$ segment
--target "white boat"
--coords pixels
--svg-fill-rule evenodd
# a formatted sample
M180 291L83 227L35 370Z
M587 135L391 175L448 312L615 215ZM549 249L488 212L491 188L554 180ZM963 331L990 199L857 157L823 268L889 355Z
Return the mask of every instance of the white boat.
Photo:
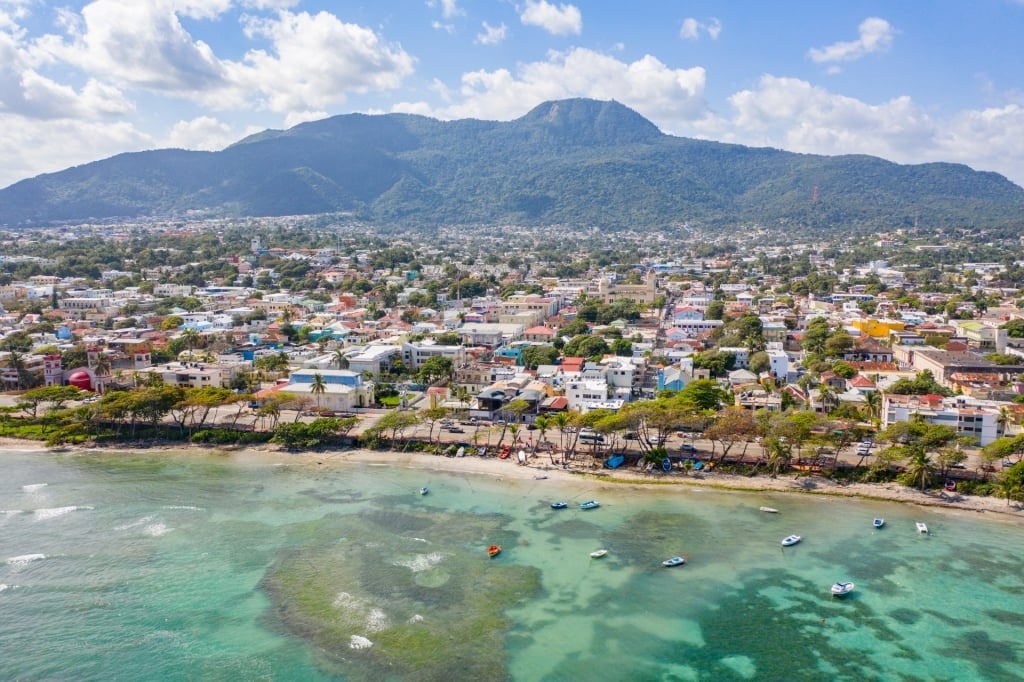
M780 543L784 546L790 546L794 545L798 543L802 540L802 537L798 535L790 535L783 539Z
M425 495L429 493L428 489L425 485L424 487L421 487L419 491L420 495Z
M769 513L778 513L778 509L766 506L761 506L760 508L759 506L759 511Z
M608 553L608 549L599 549L590 553L591 558L600 558L604 556Z
M686 563L686 561L682 556L677 556L666 560L662 562L663 566L668 567L673 567L682 565Z
M579 504L579 508L585 510L592 509L596 508L600 506L599 502L595 500L588 500L590 501L583 502Z
M928 534L929 532L928 528L926 524L922 522L916 522L916 527L918 532L924 534Z
M883 518L875 518L872 523L873 527L877 529L883 527L885 522Z
M834 596L843 596L852 592L855 586L853 582L835 582L831 588L831 594Z

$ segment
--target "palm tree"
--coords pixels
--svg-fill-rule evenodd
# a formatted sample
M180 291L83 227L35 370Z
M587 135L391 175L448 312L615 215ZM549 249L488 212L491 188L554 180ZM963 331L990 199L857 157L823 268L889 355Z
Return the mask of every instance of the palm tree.
M193 356L193 351L199 338L198 332L194 329L185 329L180 336L187 346L189 351L189 359L191 360Z
M927 452L922 448L915 448L908 460L907 467L907 472L910 477L915 483L919 483L922 492L934 476L936 469Z
M335 350L332 356L332 363L338 370L347 370L349 367L349 361L343 349L340 348Z
M870 391L865 394L865 402L867 415L873 422L878 420L880 414L882 402L882 394L878 391Z
M311 393L315 396L318 412L320 408L321 397L326 391L326 383L322 375L318 372L313 374L313 379L311 383Z
M1006 406L1001 406L999 409L996 421L998 426L998 435L1005 435L1007 428L1013 421L1013 416Z

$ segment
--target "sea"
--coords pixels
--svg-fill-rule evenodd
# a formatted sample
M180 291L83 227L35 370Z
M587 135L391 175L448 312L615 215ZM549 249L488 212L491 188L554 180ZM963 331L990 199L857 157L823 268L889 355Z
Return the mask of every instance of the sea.
M351 463L335 452L316 459L269 455L18 451L0 450L0 680L10 680L707 680L1024 680L1024 528L993 515L815 495L724 491L692 486L601 485L590 479L523 478ZM829 587L838 580L856 583L848 597L832 598ZM668 569L660 562L678 554L687 563ZM800 534L800 544L782 548L783 537ZM578 508L587 499L601 502L594 510ZM886 519L882 530L871 527L875 516ZM927 523L929 534L917 533L915 522ZM502 552L488 559L491 544Z

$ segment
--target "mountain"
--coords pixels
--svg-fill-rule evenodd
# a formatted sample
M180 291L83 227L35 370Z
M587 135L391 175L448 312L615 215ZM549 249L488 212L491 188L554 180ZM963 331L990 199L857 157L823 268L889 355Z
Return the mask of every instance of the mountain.
M1024 215L1024 190L1000 175L944 162L908 166L860 155L828 157L669 136L633 110L615 102L575 99L542 103L521 118L508 122L461 120L444 122L416 115L344 115L250 136L218 152L159 150L126 154L25 180L0 191L0 225L37 225L64 221L179 215L195 210L207 215L268 216L344 212L374 223L416 226L500 224L652 228L685 223L722 228L753 223L798 230L891 228L912 225L1000 228L1019 226Z

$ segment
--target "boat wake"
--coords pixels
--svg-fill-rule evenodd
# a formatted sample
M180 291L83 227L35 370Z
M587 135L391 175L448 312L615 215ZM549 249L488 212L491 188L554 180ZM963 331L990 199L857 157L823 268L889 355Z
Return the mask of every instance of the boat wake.
M49 485L46 483L38 483L36 484L28 484L22 486L22 490L26 492L35 492L44 488Z
M85 510L94 510L93 506L65 506L65 507L37 509L33 513L36 521L53 519L76 511Z
M47 558L46 554L36 553L32 554L22 555L9 558L6 560L6 564L10 566L24 566L36 561L42 560Z

